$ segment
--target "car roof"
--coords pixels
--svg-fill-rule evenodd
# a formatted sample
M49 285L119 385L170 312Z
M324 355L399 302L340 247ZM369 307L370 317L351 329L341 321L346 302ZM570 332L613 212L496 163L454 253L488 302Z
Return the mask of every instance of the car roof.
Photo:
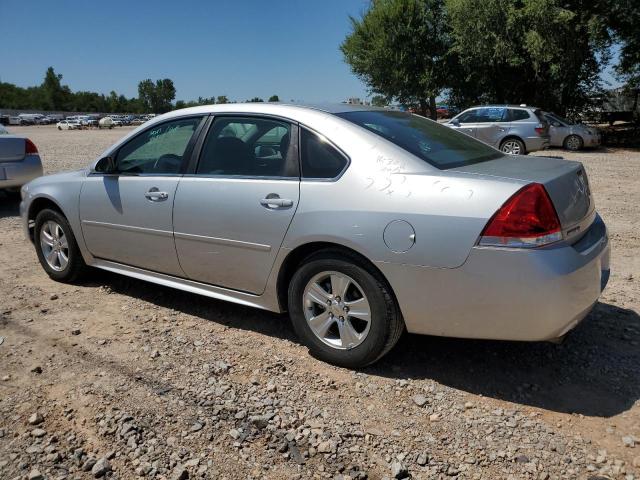
M471 109L484 108L488 108L499 107L529 109L534 110L538 110L539 108L534 106L528 105L506 104L490 104L486 105L479 105L471 107L470 106L467 110Z
M270 114L281 114L305 111L317 111L331 114L335 114L358 111L389 111L388 109L364 105L356 105L337 103L321 103L313 104L273 102L248 102L241 103L213 104L187 108L173 111L163 115L155 117L156 119L160 117L167 118L178 116L193 114L212 113L248 113L252 112Z

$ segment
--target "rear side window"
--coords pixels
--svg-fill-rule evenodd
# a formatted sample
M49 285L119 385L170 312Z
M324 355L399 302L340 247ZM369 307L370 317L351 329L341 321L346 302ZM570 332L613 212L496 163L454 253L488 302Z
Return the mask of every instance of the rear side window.
M384 110L373 110L338 113L337 115L378 135L400 147L426 162L440 169L447 169L495 159L504 156L500 152L485 144L451 128L417 115L413 115L401 112Z
M515 109L510 109L510 121L528 120L530 117L529 113L525 110Z
M289 123L269 118L222 116L215 119L209 131L201 153L196 173L200 175L258 177L299 177L298 161L296 148L291 140L292 127Z
M347 160L344 155L329 143L325 138L303 128L301 130L301 155L302 177L306 179L332 179L340 175L347 165Z

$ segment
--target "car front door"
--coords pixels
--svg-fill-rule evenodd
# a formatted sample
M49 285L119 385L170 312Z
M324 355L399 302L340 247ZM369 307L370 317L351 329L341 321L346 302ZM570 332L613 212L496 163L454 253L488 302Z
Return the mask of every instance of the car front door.
M80 215L83 235L88 249L95 257L162 273L184 276L178 262L173 237L172 210L176 188L190 157L198 128L203 121L203 116L176 119L154 125L122 145L112 154L116 169L107 173L91 173L84 182L80 198Z
M217 116L212 123L201 148L197 165L179 182L174 205L174 232L176 249L181 266L189 279L223 287L258 294L264 291L269 274L298 204L299 196L298 129L296 125L280 119L254 116Z
M510 122L508 117L507 108L503 107L484 107L477 110L478 114L475 137L491 146L498 147L509 131L510 127Z
M462 113L450 120L446 125L456 130L471 136L474 137L476 136L476 131L477 109L470 109Z

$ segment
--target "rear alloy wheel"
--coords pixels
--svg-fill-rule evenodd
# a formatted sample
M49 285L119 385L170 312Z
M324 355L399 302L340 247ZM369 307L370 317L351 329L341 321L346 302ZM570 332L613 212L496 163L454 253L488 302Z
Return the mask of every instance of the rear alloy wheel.
M296 333L313 354L322 360L336 365L351 368L363 367L376 361L394 346L404 329L402 318L386 284L373 272L360 266L347 257L341 258L334 255L320 253L308 259L293 276L289 290L289 310Z
M583 148L583 141L581 137L577 135L573 134L567 137L564 142L564 148L571 151L577 151Z
M504 153L515 155L523 155L525 152L525 147L523 142L517 139L513 138L509 138L501 143L500 150Z
M57 281L68 283L78 279L86 269L86 265L82 257L70 226L65 217L55 210L45 209L38 214L35 221L34 242L38 258L43 268L51 278Z

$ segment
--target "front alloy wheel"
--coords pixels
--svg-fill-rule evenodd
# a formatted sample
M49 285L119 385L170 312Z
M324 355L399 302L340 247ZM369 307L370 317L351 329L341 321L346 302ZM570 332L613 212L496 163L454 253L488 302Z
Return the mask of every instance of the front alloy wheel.
M40 231L40 245L44 258L47 263L54 271L61 272L66 268L69 262L69 245L64 232L59 224L52 220L44 222Z
M36 251L39 261L46 272L53 280L64 282L72 282L79 278L87 268L67 219L58 211L50 209L43 209L36 217L33 237Z

